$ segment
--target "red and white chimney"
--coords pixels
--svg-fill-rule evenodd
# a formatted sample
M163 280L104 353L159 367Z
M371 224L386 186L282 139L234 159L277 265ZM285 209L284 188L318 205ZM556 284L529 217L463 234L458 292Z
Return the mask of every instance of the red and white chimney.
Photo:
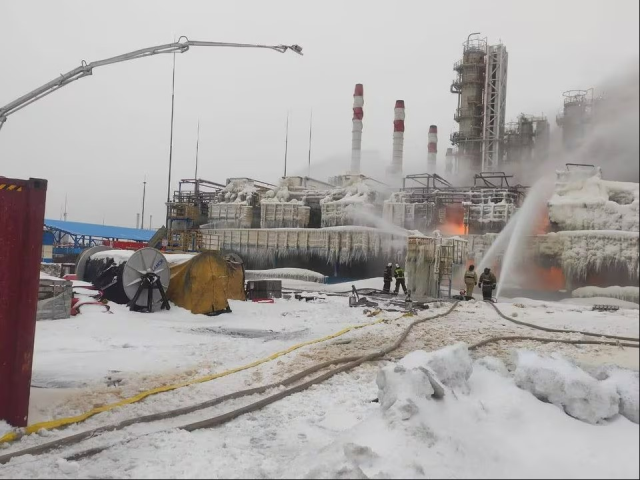
M451 174L458 173L454 171L456 166L455 165L455 158L453 150L453 148L447 148L445 156L445 171L447 174Z
M427 172L432 174L436 174L437 160L437 126L432 124L429 128L428 139L428 149L427 168Z
M363 84L356 84L354 93L352 127L352 149L350 173L355 174L359 174L361 171L361 148L363 124L363 106L364 102L363 95Z
M396 100L394 111L394 121L392 162L389 171L392 175L400 177L402 176L403 168L403 154L404 134L405 126L404 122L405 118L405 105L403 100Z

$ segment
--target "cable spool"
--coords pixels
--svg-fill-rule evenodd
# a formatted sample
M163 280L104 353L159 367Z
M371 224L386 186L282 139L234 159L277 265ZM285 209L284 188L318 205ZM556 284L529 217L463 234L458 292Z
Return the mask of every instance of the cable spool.
M78 280L84 281L86 265L91 255L95 253L101 251L110 250L113 248L103 245L98 245L86 249L82 251L78 258L76 262L76 268L75 272L77 276Z
M104 292L104 298L119 304L127 304L131 310L146 311L151 311L170 308L166 294L169 284L170 274L169 265L164 255L159 251L153 248L146 247L136 251L109 249L100 249L89 254L85 260L84 277L98 288Z
M159 304L161 309L170 309L166 292L168 288L170 279L170 269L166 259L162 253L154 248L147 247L136 251L125 264L122 276L124 291L130 300L129 304L130 308L141 307L151 311Z

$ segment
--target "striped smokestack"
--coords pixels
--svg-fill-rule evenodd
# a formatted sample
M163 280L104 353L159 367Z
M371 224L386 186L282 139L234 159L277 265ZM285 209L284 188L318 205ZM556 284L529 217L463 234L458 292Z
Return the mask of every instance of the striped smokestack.
M394 111L394 118L393 147L392 162L389 171L392 174L398 176L402 176L403 164L403 153L404 133L405 127L404 123L405 115L405 105L403 100L396 100Z
M363 105L364 101L363 96L363 84L356 84L354 93L352 127L352 145L351 166L350 173L356 174L360 174L361 151L361 147L363 124Z
M429 128L428 139L428 147L427 170L428 173L436 173L437 157L437 126L432 124Z
M453 152L453 148L447 148L445 156L445 170L447 174L450 174L454 173L454 166L455 160Z

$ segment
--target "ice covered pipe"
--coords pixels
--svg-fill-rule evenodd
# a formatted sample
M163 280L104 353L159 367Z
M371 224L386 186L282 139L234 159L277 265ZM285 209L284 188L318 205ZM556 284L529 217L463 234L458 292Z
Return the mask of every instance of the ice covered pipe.
M393 146L393 150L391 167L389 170L391 174L401 176L403 168L403 153L404 133L405 127L404 123L405 117L405 105L403 100L396 100L394 111L394 117Z
M354 93L352 127L352 146L351 165L350 172L354 174L359 174L361 170L361 147L363 124L363 105L364 101L363 96L363 84L356 84Z
M429 128L428 139L428 148L427 169L428 173L436 173L437 157L437 126L432 124Z

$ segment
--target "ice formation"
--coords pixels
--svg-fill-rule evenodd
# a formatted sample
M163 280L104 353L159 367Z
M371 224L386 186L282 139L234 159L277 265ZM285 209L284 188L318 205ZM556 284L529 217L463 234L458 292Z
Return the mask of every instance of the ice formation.
M546 258L562 267L566 277L572 279L585 279L589 272L599 272L605 269L625 269L631 279L637 281L639 274L639 253L638 249L640 237L639 232L631 232L611 230L607 231L597 230L589 230L585 231L565 231L539 236L534 239L532 253L539 258Z
M617 182L603 180L597 175L581 180L557 185L556 192L548 202L549 212L549 220L560 230L606 230L639 231L639 201L640 195L638 183Z
M206 249L234 251L244 258L254 260L258 263L267 264L277 258L298 255L310 255L319 257L329 262L337 262L341 264L349 264L356 261L371 259L381 256L388 258L397 258L405 253L407 246L407 240L405 235L396 235L374 228L358 226L338 226L338 227L314 229L280 228L274 229L227 229L201 228L203 243Z
M327 277L317 272L311 270L296 268L274 268L276 269L260 270L246 270L245 275L247 280L270 279L289 279L320 283L326 283Z
M640 303L640 288L631 286L624 287L616 286L612 286L603 288L590 286L588 287L584 287L573 290L572 297L577 298L614 298L630 302Z
M597 380L581 369L560 356L543 357L534 352L528 351L518 351L517 356L517 364L514 374L516 384L521 388L530 391L536 398L553 404L561 408L572 417L594 424L610 418L619 413L620 403L620 398L615 385Z
M349 182L345 186L333 189L320 201L322 218L321 216L322 227L327 227L347 225L360 225L369 226L371 223L368 218L367 214L361 215L360 212L366 212L370 215L375 215L376 210L376 204L381 203L380 194L362 179L359 178Z

